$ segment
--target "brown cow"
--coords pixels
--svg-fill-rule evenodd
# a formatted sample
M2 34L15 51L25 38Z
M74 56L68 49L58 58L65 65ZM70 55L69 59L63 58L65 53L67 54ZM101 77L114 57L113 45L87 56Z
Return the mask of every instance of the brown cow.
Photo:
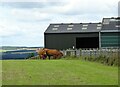
M45 59L47 57L44 52L44 48L39 49L41 48L37 49L36 51L38 54L40 58L41 60L41 58Z
M48 55L49 60L52 55L53 59L60 58L63 56L63 53L55 49L51 49L43 48L44 49L40 49L38 52L38 53L40 57L41 58L45 57L45 59Z
M63 53L55 49L51 49L49 50L45 50L46 53L45 53L49 58L49 60L52 55L53 57L53 59L60 58L63 56Z

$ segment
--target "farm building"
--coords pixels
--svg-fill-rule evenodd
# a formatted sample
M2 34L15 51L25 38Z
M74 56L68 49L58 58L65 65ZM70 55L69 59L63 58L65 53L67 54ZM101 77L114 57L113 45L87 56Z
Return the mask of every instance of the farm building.
M101 34L100 32L101 36L100 34L101 38L101 47L116 47L120 46L119 39L120 41L120 18L103 18L102 25Z
M81 48L95 48L112 47L118 47L118 39L120 39L120 37L118 35L120 32L119 33L118 29L120 26L118 23L120 20L119 18L103 18L103 21L98 23L64 23L54 24L50 24L46 31L44 32L45 46L47 48L64 49L73 48L73 46L78 49Z

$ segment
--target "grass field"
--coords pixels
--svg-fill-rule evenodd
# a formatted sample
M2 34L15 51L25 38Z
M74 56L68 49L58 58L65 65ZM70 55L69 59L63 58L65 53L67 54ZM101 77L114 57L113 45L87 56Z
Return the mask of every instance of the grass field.
M1 50L0 48L0 52L6 52L8 50Z
M2 85L118 85L118 68L116 67L107 66L97 63L80 60L2 60Z

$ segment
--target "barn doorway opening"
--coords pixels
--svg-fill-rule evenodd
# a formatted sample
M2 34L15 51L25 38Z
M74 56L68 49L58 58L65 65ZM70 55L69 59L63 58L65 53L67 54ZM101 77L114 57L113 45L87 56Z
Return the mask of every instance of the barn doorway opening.
M77 49L82 48L99 48L99 38L97 37L78 37L80 38L76 38L76 47Z

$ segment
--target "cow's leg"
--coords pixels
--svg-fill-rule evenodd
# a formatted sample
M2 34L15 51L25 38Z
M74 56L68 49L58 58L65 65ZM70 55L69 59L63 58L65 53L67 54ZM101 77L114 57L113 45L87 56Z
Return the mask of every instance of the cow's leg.
M54 59L57 59L57 55L56 56L55 54Z
M53 55L53 59L55 59L55 55Z
M43 55L42 56L41 54L40 59L43 59Z
M38 59L41 59L41 55L40 54Z
M50 56L48 56L48 57L50 61Z
M47 55L45 55L45 60L47 57Z

